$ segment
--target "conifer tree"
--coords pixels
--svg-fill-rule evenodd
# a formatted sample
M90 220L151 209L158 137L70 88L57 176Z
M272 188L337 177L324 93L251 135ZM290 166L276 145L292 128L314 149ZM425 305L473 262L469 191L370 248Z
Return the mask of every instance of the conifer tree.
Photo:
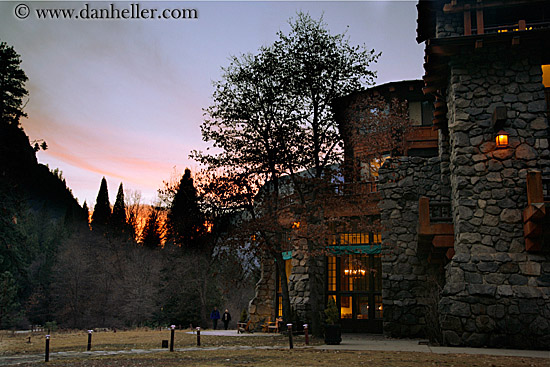
M205 231L204 224L204 217L199 207L197 191L194 184L190 169L186 169L181 179L169 209L167 221L170 236L174 241L176 245L189 249L200 249L202 237Z
M28 116L23 111L23 99L29 94L24 84L28 79L25 73L20 67L21 61L20 57L15 50L4 42L0 42L0 124L19 126L20 117L24 117Z
M105 177L103 177L100 186L93 212L91 221L92 229L96 230L107 225L109 222L111 215L111 210L109 200L107 184Z
M119 186L117 194L110 221L110 223L114 230L118 232L124 232L127 226L126 210L124 200L124 194L122 181Z
M86 201L84 201L82 208L82 216L83 222L84 220L86 224L89 224L89 209Z
M159 213L157 208L152 207L141 236L141 244L145 247L151 249L156 249L161 247L162 243L162 237L160 229Z

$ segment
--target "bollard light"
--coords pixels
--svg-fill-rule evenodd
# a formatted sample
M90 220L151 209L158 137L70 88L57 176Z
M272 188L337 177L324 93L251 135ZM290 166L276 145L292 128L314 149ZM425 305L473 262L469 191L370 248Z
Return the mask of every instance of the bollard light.
M200 327L198 327L196 328L197 334L197 346L200 346L201 345L200 338Z
M175 329L175 325L171 325L171 330L170 347L170 352L173 352L174 350L174 345Z
M90 351L91 350L92 338L92 334L93 330L88 330L88 338L87 351Z
M45 362L49 362L49 353L50 335L46 335L45 353Z
M305 343L307 345L309 345L309 341L308 328L308 324L304 324L303 327L304 327Z
M289 349L293 349L293 344L292 327L292 323L288 323L290 324L287 324L289 337Z

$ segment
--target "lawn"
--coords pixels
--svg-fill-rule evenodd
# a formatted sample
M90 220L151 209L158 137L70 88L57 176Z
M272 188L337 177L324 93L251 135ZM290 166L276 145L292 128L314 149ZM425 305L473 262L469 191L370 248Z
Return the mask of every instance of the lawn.
M92 350L103 350L112 351L136 349L150 349L161 348L162 340L170 340L170 330L153 330L144 328L128 331L111 332L113 331L97 332L92 333ZM5 331L0 331L0 356L27 354L39 354L44 353L45 343L45 333L41 332L13 334ZM264 336L247 334L243 336L219 336L207 335L203 333L200 338L201 347L240 346L288 346L288 338L280 334L275 334ZM88 336L86 331L62 331L51 333L50 344L50 352L81 351L86 351ZM197 343L196 334L189 334L189 330L175 330L175 348L195 347ZM304 336L294 336L295 345L305 345ZM313 344L323 344L318 340L312 339ZM27 343L29 336L31 342Z
M310 348L302 349L305 345L303 336L294 337L295 350L288 350L288 337L280 335L261 336L257 335L244 337L201 335L201 350L177 351L173 353L166 351L143 354L130 354L107 356L62 357L54 355L47 366L102 367L118 366L137 367L160 366L164 367L189 366L325 366L347 367L377 365L382 366L462 366L466 367L483 366L491 367L532 366L550 366L550 359L456 354L442 355L438 354L414 352L327 351ZM112 350L153 349L160 348L162 339L170 339L170 331L142 330L111 332L98 332L93 334L93 350ZM29 335L17 334L13 336L2 334L0 344L0 355L4 356L44 353L44 333L31 335L31 343L27 343ZM51 335L51 351L86 351L87 336L86 332L58 332ZM196 347L196 335L188 334L183 331L176 331L175 348L189 348ZM19 366L37 366L23 359L17 362ZM313 339L312 344L323 344L319 339ZM275 349L249 348L267 346ZM0 365L7 363L0 358Z

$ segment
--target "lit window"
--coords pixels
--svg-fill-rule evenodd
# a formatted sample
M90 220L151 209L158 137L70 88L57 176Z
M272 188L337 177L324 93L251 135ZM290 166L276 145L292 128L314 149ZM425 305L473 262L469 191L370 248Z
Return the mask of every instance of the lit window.
M542 70L543 84L545 88L550 88L550 64L548 65L542 65Z

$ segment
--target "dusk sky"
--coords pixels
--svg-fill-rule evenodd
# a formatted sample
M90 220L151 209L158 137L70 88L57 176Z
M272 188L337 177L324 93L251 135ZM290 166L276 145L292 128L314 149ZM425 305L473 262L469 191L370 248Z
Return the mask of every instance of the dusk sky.
M81 19L38 19L35 9L48 8L84 9L87 2L53 2L20 0L16 2L0 1L0 40L9 43L21 56L23 69L28 77L29 100L25 110L29 117L21 122L30 139L45 139L50 149L38 153L39 162L61 170L69 186L81 204L85 201L93 208L102 176L107 178L112 204L120 181L128 189L141 191L144 203L152 203L163 180L169 180L174 168L181 173L187 167L196 170L199 165L188 158L191 151L204 149L199 127L204 118L202 109L211 105L212 81L221 79L221 67L228 66L228 56L257 51L259 47L274 42L278 30L288 33L288 20L299 11L307 12L316 20L324 13L324 19L333 34L347 32L351 44L366 44L367 48L383 52L379 61L371 66L378 74L376 83L422 78L423 46L416 43L416 1L403 1L301 2L295 1L151 2L113 2L117 8L124 9L138 3L142 8L171 9L197 9L198 19L85 20ZM26 4L31 13L24 20L15 16L18 4ZM94 7L109 7L111 2L92 2Z

